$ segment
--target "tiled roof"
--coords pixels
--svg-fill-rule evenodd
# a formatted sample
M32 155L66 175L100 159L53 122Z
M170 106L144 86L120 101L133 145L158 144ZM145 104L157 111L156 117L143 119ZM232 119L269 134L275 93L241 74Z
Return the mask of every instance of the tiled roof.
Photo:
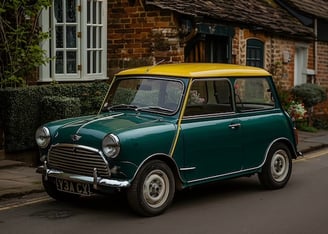
M303 1L297 0L285 0L282 2L284 2L292 7L305 13L307 13L320 18L328 19L328 0L301 0Z
M278 5L272 0L146 0L146 4L156 6L162 9L172 10L181 14L197 17L204 17L208 19L212 19L219 20L219 23L228 23L244 27L261 29L261 30L294 37L295 36L299 37L312 36L312 29L302 25L299 21ZM324 2L328 0L320 0Z

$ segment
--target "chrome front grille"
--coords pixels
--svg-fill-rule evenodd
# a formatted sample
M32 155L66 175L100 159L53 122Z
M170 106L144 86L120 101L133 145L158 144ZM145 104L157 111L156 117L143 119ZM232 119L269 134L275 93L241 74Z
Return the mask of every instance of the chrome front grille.
M108 164L99 151L93 148L77 145L65 144L61 144L50 147L52 148L49 150L48 159L48 164L49 168L54 169L60 170L64 172L87 176L93 176L94 168L97 168L98 176L103 177L109 177L110 173L109 169Z

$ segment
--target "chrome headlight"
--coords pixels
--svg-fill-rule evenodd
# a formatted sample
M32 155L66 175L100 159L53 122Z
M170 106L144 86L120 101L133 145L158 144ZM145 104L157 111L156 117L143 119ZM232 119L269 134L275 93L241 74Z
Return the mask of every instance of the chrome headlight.
M44 127L39 127L36 132L35 137L35 138L37 145L41 148L46 148L49 144L51 139L50 134L50 132L48 128Z
M119 138L116 136L112 134L109 134L103 139L102 146L104 154L108 157L113 158L117 157L120 151L120 149Z

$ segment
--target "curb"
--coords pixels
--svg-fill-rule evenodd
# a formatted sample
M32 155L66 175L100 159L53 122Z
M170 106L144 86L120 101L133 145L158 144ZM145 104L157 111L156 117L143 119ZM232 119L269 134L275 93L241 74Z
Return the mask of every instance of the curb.
M23 162L10 160L3 159L5 160L1 160L0 167L0 169L9 168L14 167L25 166L27 165Z

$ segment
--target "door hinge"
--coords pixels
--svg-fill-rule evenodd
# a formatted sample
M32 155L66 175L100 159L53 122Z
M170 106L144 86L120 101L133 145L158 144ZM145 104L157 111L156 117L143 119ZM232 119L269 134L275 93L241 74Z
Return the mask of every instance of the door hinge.
M80 65L77 65L77 68L80 72L82 69L82 65L78 64Z
M81 32L77 32L77 37L80 38L81 38Z
M77 8L78 11L81 12L81 5L78 5Z

